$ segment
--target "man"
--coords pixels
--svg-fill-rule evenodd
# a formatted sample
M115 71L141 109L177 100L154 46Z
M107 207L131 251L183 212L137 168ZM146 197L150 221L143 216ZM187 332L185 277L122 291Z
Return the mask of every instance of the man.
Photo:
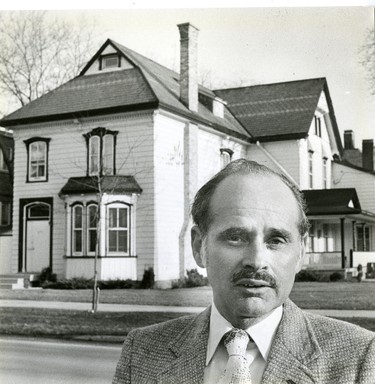
M213 304L198 316L185 317L131 332L126 339L113 383L250 383L254 384L361 383L375 383L375 334L350 324L306 313L295 306L288 298L293 285L295 275L302 267L308 225L300 192L288 179L266 167L253 162L241 159L231 163L198 191L192 209L192 214L195 225L192 229L192 247L195 260L200 267L207 268L207 273L213 292Z

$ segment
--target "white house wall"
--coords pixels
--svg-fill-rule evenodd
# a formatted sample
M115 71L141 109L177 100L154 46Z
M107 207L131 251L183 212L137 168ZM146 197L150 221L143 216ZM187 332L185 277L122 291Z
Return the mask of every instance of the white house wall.
M361 209L375 214L375 179L374 175L369 173L357 170L353 168L342 165L337 163L333 163L333 188L355 188L361 205Z
M221 170L221 154L220 149L229 149L233 151L232 160L235 160L241 158L246 158L246 150L247 144L245 144L218 133L214 133L201 127L198 132L198 189L208 181L214 175Z
M12 273L16 273L18 269L19 215L19 200L23 198L34 198L53 197L53 245L52 252L54 272L60 276L64 275L64 259L66 243L64 201L57 195L70 177L86 176L87 168L87 151L86 144L83 134L88 132L97 127L105 127L111 130L118 130L116 161L117 174L126 175L133 175L143 190L143 195L138 199L137 222L137 233L138 273L142 276L145 265L152 265L153 253L153 211L152 207L153 197L153 147L152 116L150 112L143 114L132 114L99 119L83 119L74 123L70 121L50 124L38 124L22 127L18 127L14 130L15 146L14 175L13 244ZM27 150L24 141L34 137L41 137L50 138L48 157L48 182L26 183L27 167Z
M179 278L180 258L179 239L184 223L184 138L185 122L176 120L161 114L155 114L154 121L154 157L155 167L154 178L155 186L154 205L155 257L154 265L156 281L162 282Z
M289 140L285 141L260 143L261 147L270 154L271 158L267 154L254 144L248 147L247 156L248 159L256 161L276 171L280 172L281 170L273 160L271 159L272 158L286 170L296 183L299 183L300 177L300 169L299 148L297 140Z

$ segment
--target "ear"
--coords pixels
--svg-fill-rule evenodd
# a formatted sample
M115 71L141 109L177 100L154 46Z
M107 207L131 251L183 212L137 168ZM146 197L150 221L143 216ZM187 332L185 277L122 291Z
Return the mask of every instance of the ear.
M202 268L206 268L206 261L205 252L203 248L203 238L202 233L198 226L197 227L196 225L192 227L191 232L191 245L193 253L194 258L198 266Z
M296 264L295 273L297 274L302 268L305 260L306 248L306 242L307 236L305 236L301 239L300 248L300 252L299 257Z

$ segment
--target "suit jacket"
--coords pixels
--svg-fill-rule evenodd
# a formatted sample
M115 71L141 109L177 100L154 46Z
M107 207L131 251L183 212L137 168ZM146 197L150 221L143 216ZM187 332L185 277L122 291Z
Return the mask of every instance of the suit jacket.
M375 384L375 333L345 322L307 313L301 310L288 299L284 306L283 316L274 340L261 384L310 384L314 383L341 384ZM138 384L144 383L183 384L203 383L210 313L210 307L197 316L187 316L130 332L125 341L120 359L117 366L113 384L127 383Z

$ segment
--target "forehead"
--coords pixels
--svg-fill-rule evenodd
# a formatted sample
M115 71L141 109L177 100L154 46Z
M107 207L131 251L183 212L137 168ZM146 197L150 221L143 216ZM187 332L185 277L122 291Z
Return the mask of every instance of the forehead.
M295 196L288 186L280 179L276 176L272 175L244 174L237 174L229 176L219 183L210 201L210 214L213 220L218 217L228 219L234 216L247 216L262 215L262 220L273 221L282 221L289 224L299 223L300 214L299 207Z

